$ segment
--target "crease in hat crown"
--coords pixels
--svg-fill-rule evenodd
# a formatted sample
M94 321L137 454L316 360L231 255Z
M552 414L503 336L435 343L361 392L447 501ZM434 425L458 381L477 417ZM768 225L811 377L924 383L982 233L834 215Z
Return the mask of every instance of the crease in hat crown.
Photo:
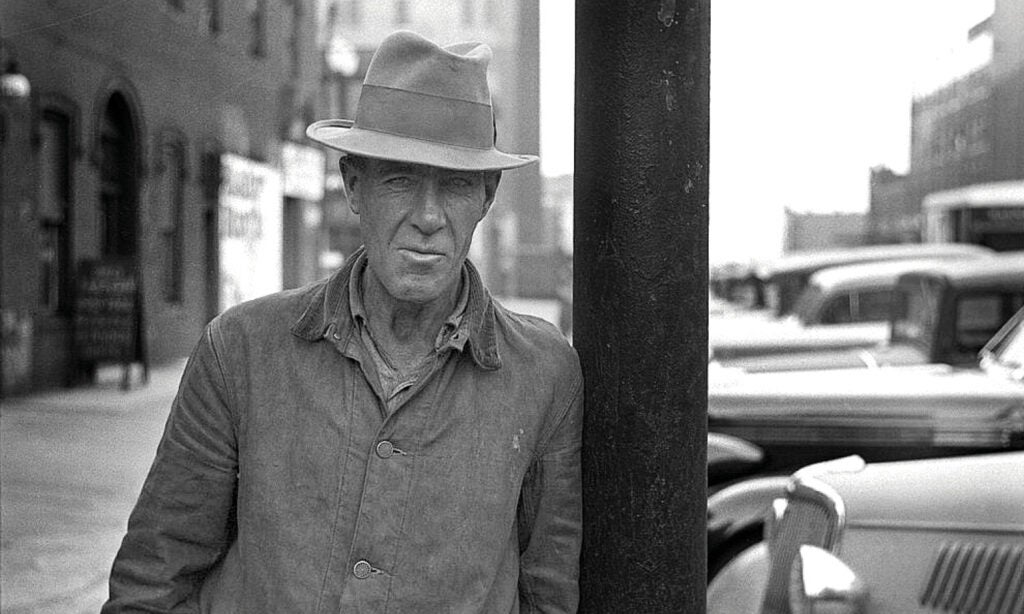
M507 169L535 162L537 156L505 153L495 147L493 113L486 72L492 56L491 47L479 42L464 42L442 47L411 31L398 31L385 38L372 58L364 80L354 120L323 120L308 126L307 135L313 140L344 153L470 170Z

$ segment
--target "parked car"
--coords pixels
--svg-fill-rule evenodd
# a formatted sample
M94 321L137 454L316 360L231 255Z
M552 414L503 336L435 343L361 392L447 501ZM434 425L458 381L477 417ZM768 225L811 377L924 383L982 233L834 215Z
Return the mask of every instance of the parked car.
M811 466L795 473L764 512L764 541L741 552L709 584L707 612L714 614L837 612L853 614L960 612L982 614L1024 613L1024 451L995 454L870 464L855 456Z
M765 288L766 302L778 318L792 312L800 295L806 287L811 275L820 270L831 267L861 263L905 259L961 257L967 255L990 254L995 252L989 248L977 245L958 243L933 243L929 244L906 244L863 246L817 251L797 252L783 256L761 266L757 274Z
M808 274L807 278L791 279L787 284L802 283L802 290L790 314L781 316L771 310L720 310L709 314L709 345L712 356L722 361L780 354L796 354L870 348L888 341L890 307L899 275L945 261L961 261L996 254L991 250L974 246L950 245L941 250L926 246L891 246L884 251L879 248L848 250L817 255L813 260L810 254L788 256L784 261L801 271L824 264L829 265ZM850 265L831 266L843 258L864 258L896 251L900 247L898 258ZM935 250L936 254L929 258L909 258L902 255Z
M823 269L810 276L807 286L799 297L791 317L797 320L804 326L831 326L857 322L889 322L897 284L901 275L940 265L945 260L935 258L927 259L915 258L840 266ZM982 252L977 254L967 254L946 260L953 263L991 255Z
M765 458L748 476L721 483L709 483L708 518L709 573L714 574L738 553L761 539L763 512L780 489L782 477L807 464L853 454L872 462L931 458L1024 449L1024 307L983 347L978 365L967 368L938 364L870 369L846 369L739 374L729 381L729 373L709 374L708 414L710 431L739 438L759 447Z
M965 366L976 362L978 352L987 340L1024 302L1024 252L1003 252L986 257L933 262L902 274L897 279L885 341L869 346L841 348L817 348L806 351L756 355L751 354L726 356L714 353L721 365L752 372L886 366L937 363Z

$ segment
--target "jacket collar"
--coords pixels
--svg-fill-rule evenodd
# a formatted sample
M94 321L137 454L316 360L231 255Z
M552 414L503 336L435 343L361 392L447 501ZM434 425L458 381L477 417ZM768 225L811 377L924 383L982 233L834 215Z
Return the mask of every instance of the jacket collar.
M354 271L358 271L365 258L365 249L361 247L348 258L344 266L325 280L314 286L309 302L302 314L290 329L293 334L310 342L317 342L330 337L346 345L355 330L350 303L349 282ZM468 304L458 330L466 331L468 345L472 358L481 368L492 370L500 368L502 364L497 346L494 302L484 286L476 269L467 259L464 264L465 276L469 284Z

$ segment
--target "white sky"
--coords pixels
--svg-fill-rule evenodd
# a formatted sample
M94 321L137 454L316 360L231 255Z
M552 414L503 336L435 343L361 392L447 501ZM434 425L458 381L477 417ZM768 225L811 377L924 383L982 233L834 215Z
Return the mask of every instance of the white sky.
M966 30L992 12L993 0L715 0L712 5L711 74L710 252L712 262L770 257L780 252L784 208L818 212L867 210L869 167L881 164L905 173L908 163L911 94L952 70L952 49L966 43ZM541 170L546 176L572 172L573 0L544 0L541 4Z

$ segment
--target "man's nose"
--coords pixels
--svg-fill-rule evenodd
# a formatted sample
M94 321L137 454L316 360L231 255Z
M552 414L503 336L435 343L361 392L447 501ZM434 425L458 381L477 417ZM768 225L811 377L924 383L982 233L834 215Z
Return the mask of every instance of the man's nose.
M435 233L444 227L446 222L444 212L442 193L437 181L425 181L421 197L412 219L413 224L421 233L429 235Z

